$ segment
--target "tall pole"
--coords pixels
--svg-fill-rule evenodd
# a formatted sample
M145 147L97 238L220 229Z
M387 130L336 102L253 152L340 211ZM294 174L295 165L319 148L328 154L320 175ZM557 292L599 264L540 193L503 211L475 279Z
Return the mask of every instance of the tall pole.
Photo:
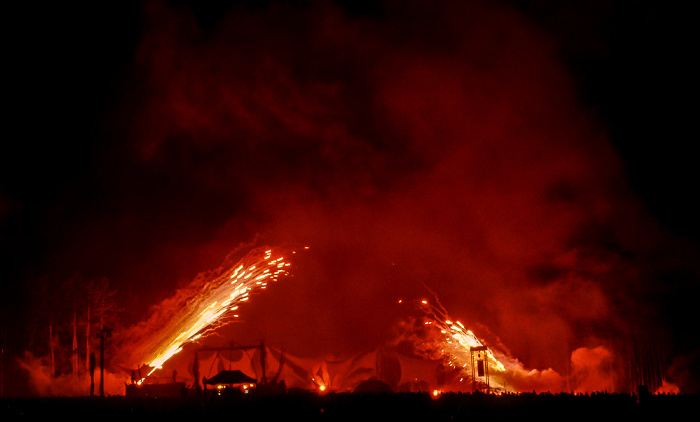
M261 356L262 376L262 382L266 384L266 351L265 347L264 342L261 342L260 348L261 352Z
M484 363L486 376L487 390L487 394L490 394L490 376L489 369L488 356L485 352L484 355Z
M470 350L471 368L472 388L472 394L475 392L476 388L475 368L474 363L474 351L472 347Z

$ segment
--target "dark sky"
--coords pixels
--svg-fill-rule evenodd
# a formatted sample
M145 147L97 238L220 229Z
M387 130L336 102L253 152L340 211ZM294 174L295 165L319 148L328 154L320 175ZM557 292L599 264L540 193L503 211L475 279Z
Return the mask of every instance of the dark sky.
M87 279L105 276L118 291L128 324L138 322L147 309L202 271L216 267L231 250L246 242L310 244L311 250L292 282L270 290L249 306L254 320L237 335L269 338L306 353L368 347L383 340L394 321L390 306L398 297L424 294L423 282L436 292L453 316L485 326L529 366L561 368L571 349L649 329L670 344L668 361L689 355L697 375L698 336L688 327L698 295L697 248L700 232L696 197L698 174L692 143L697 137L690 113L695 94L691 15L679 1L515 1L431 4L420 2L219 2L213 7L195 2L105 2L76 6L50 2L11 6L5 10L5 134L0 152L1 321L7 347L17 354L29 336L15 316L25 318L36 306L40 280L58 284L77 272Z

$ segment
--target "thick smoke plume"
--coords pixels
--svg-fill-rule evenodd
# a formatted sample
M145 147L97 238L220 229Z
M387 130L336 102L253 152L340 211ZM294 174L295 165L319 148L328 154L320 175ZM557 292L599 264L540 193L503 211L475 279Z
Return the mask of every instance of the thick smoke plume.
M657 273L684 261L667 238L631 194L621 161L592 112L581 105L573 80L559 58L555 42L511 8L472 2L417 2L383 3L377 13L358 16L324 1L297 6L273 2L257 9L236 5L215 16L199 16L186 6L149 2L143 8L143 36L138 45L114 125L118 141L106 173L119 173L102 187L110 194L110 215L89 220L73 245L94 245L94 237L113 239L112 247L130 245L114 265L131 278L134 302L155 304L199 271L214 267L233 247L256 237L265 244L308 244L311 250L295 265L294 278L250 302L244 321L220 333L240 343L266 341L298 355L345 354L382 345L405 316L396 305L397 298L422 298L428 284L454 316L470 327L485 326L530 375L552 385L567 374L609 385L610 368L629 363L637 344L664 337L653 301ZM622 380L610 388L625 389L628 383ZM583 382L563 389L587 389Z
M397 297L421 294L421 283L430 284L459 318L488 326L528 367L575 372L568 359L580 347L597 348L650 322L653 311L640 301L660 234L628 191L619 159L590 114L580 106L571 80L557 57L554 43L513 11L476 5L447 6L426 10L415 4L399 10L389 6L385 17L353 18L324 3L297 10L277 4L255 11L237 8L206 26L186 10L151 4L145 9L146 29L136 57L142 96L134 113L131 146L142 167L193 198L171 212L183 215L202 209L215 216L207 227L212 236L199 249L257 233L267 242L307 242L315 252L298 281L261 300L256 316L240 334L267 337L307 353L367 348L382 341L396 317L392 305Z

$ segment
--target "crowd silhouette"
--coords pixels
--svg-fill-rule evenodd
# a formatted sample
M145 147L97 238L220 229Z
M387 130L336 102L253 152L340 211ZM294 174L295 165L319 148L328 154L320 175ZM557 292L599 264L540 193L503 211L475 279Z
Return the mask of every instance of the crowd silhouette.
M309 391L295 391L282 394L267 395L254 393L238 395L188 395L164 398L115 396L107 397L1 399L0 415L3 420L75 418L97 418L101 420L141 420L148 421L189 418L250 420L359 421L491 421L495 420L578 421L617 420L621 421L664 420L675 416L686 418L697 410L698 394L633 394L600 392L588 394L556 393L528 393L493 395L482 393L442 393L437 396L427 393L337 393L319 394Z

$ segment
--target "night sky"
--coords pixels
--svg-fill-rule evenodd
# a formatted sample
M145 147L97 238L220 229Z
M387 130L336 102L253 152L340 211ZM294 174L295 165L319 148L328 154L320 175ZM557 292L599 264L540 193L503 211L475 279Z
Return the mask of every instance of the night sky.
M695 101L694 26L685 4L665 1L501 1L493 2L279 2L229 1L207 6L191 1L105 2L80 6L43 2L5 7L5 133L0 151L0 325L6 361L35 346L38 310L61 298L45 294L72 277L107 278L118 294L124 327L138 322L156 305L201 272L217 267L228 253L245 243L309 245L310 249L296 264L293 278L273 286L246 306L244 322L231 329L231 337L286 346L300 355L362 351L388 339L398 319L397 299L430 296L425 287L434 291L451 315L501 342L528 367L563 371L572 349L649 340L661 344L669 376L688 390L697 390L699 351L695 312L698 296L698 225L696 131L690 115Z

